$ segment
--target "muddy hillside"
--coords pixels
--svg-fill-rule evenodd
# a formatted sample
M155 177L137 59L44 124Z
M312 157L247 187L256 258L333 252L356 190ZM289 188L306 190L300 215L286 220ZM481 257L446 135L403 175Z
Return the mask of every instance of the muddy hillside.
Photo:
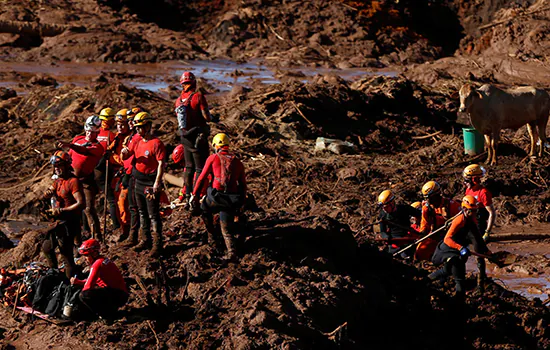
M344 1L157 1L154 8L134 1L57 0L45 2L9 2L0 9L0 52L5 62L19 62L21 68L0 71L0 221L1 238L0 267L19 268L30 262L46 262L39 248L48 228L39 198L51 183L52 169L48 161L58 140L68 141L81 133L85 118L108 106L118 109L140 106L154 115L153 129L171 153L179 142L173 101L179 94L178 72L165 72L162 78L170 85L161 92L132 87L136 72L116 73L108 69L90 79L43 74L39 67L82 64L83 69L108 61L123 69L126 64L179 61L191 67L193 60L228 59L244 62L259 62L274 68L280 84L232 84L228 93L215 90L215 80L201 77L208 69L194 71L212 112L221 122L212 124L211 136L222 131L230 136L232 149L244 163L250 194L237 230L239 262L227 262L204 241L205 229L199 217L177 208L164 221L162 257L156 260L118 244L119 230L107 229L107 246L101 251L118 265L130 290L130 299L114 322L86 321L57 326L0 305L0 342L5 349L34 348L132 349L169 348L398 349L550 349L548 289L537 289L537 298L527 298L514 292L496 276L481 295L476 289L476 272L468 270L465 304L456 304L453 281L431 283L426 276L436 268L429 262L401 261L384 252L374 230L363 226L377 219L379 192L392 188L399 203L408 204L420 200L420 189L426 181L437 180L448 197L460 199L465 192L461 172L468 164L484 162L486 152L474 157L464 154L462 128L470 126L467 116L458 113L458 90L462 84L534 84L548 89L544 65L547 10L545 1ZM498 166L487 166L486 186L492 193L498 217L494 235L537 230L544 239L550 204L548 151L538 160L528 157L529 138L525 128L502 131ZM550 259L544 250L549 240L523 243L527 253L517 252L506 267L487 264L493 276L514 273L543 278L550 272ZM362 77L349 82L336 74L318 74L310 78L281 69L288 66L308 68L364 68ZM182 177L183 169L168 158L167 173ZM176 199L179 188L166 185L170 199ZM489 249L500 250L506 246L489 244ZM103 196L97 206L103 218ZM377 68L386 68L385 74L377 74Z

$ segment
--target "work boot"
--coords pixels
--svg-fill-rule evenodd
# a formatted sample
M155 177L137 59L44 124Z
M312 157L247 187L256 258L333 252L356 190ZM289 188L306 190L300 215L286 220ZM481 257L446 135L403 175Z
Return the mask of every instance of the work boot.
M137 240L139 229L140 228L131 228L128 237L124 242L124 245L130 247L134 246L138 243Z
M134 251L138 252L142 251L147 250L150 248L151 248L151 241L147 239L148 240L140 240L138 244L134 248L133 247Z
M150 252L150 257L155 258L159 257L161 255L162 247L162 236L160 232L158 232L158 228L154 221L153 223L152 221L152 230L151 232L153 244L152 243L152 248Z
M122 228L122 232L118 239L118 241L119 243L127 240L129 237L130 228L129 225L123 225Z
M234 242L234 240L230 232L228 223L223 221L220 221L221 232L224 239L227 250L227 252L225 258L227 260L234 261L237 257Z

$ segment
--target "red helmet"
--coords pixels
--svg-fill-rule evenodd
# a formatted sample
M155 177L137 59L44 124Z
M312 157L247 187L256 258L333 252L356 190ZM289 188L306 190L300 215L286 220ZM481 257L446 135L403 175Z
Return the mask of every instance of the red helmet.
M51 157L50 160L50 164L54 165L63 164L61 163L70 164L72 162L70 154L61 150L57 150Z
M196 79L193 73L189 72L185 72L181 75L180 80L180 84L182 85L186 83L195 83L196 81Z
M184 156L184 148L182 144L180 144L173 150L172 157L173 161L177 164L181 162L183 160Z
M91 251L96 251L98 254L100 250L100 244L98 240L94 239L89 239L85 241L84 241L78 250L81 255L85 256L90 255Z

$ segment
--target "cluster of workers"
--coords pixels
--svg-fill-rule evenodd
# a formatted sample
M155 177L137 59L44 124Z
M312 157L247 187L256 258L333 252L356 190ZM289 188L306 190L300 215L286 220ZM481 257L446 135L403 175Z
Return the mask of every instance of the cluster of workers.
M120 242L138 252L148 250L151 257L156 258L162 254L162 222L160 212L160 198L163 191L163 174L167 163L165 145L152 131L153 115L139 107L121 109L116 114L112 108L103 108L99 114L88 117L84 124L84 135L76 136L71 142L57 141L57 149L50 159L54 174L54 181L41 199L51 201L52 206L48 211L56 220L57 226L43 243L42 250L51 268L58 268L55 250L59 249L60 256L64 263L66 275L74 285L82 285L81 301L95 314L108 315L126 302L129 294L120 272L114 263L100 255L100 243L107 232L102 232L96 208L96 196L103 190L108 204L113 229L121 228ZM207 230L208 243L217 244L220 231L227 249L226 259L236 260L236 252L232 230L235 215L244 204L247 190L244 165L230 150L230 139L225 133L215 135L211 143L214 153L210 156L209 145L210 127L208 123L213 121L205 97L197 88L195 75L185 71L179 80L183 90L175 105L181 144L175 148L171 158L176 162L185 161L184 186L176 203L201 214ZM73 251L76 244L78 252L86 257L91 266L89 278L82 280L76 278L78 273ZM82 226L87 224L92 237L83 242ZM220 230L215 229L213 217L218 212L220 219ZM111 130L116 124L116 133Z
M422 188L423 201L409 205L396 204L395 197L391 190L385 190L378 196L378 203L381 209L379 215L381 236L388 240L388 249L390 253L399 254L404 258L414 258L418 260L431 260L439 269L429 275L430 280L443 280L452 275L455 281L457 298L463 298L465 291L466 262L471 253L468 247L472 243L475 252L486 255L491 253L486 245L495 221L496 214L492 201L492 196L482 182L487 172L481 165L473 164L466 167L462 173L466 190L461 202L443 196L440 184L435 181L428 181ZM477 265L479 270L478 279L478 288L482 293L486 276L485 258L477 257Z

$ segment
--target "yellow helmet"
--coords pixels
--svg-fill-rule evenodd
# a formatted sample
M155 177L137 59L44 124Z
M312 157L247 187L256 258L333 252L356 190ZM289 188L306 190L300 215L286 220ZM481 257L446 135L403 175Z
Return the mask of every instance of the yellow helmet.
M423 186L421 191L424 197L429 197L432 195L437 194L441 192L441 188L439 184L435 181L429 181Z
M127 116L129 111L128 109L122 109L116 113L115 118L116 122L126 122L128 118Z
M469 195L464 196L462 202L461 206L464 208L471 209L477 209L477 201L474 196Z
M129 120L133 120L138 113L143 112L143 110L139 107L133 107L130 111L129 109L127 113L127 117Z
M383 190L378 197L378 204L382 206L390 203L393 201L394 201L395 197L392 192L391 190Z
M111 108L107 107L108 108L105 108L100 111L99 118L102 120L109 120L113 119L115 115L115 111Z
M153 119L151 115L149 113L145 112L141 112L137 114L133 120L135 126L140 126L144 125L148 123L152 123Z
M230 145L229 144L229 139L227 135L223 133L218 133L220 134L215 135L212 141L212 146L217 149L217 148Z
M422 203L419 201L412 203L411 206L412 207L416 209L420 209L422 207Z
M464 169L462 174L464 178L470 179L474 177L483 177L486 173L486 169L481 166L477 164L471 164Z

